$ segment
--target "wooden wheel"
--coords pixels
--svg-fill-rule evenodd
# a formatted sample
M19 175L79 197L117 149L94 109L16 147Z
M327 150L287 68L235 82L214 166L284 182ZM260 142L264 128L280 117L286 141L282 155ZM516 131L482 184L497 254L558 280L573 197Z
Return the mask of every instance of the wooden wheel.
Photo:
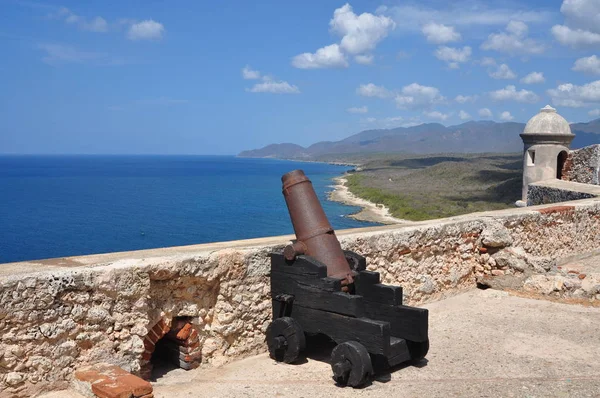
M298 323L292 317L282 317L273 320L267 329L266 335L267 343L269 349L270 357L279 362L292 363L297 360L300 354L305 348L306 344L304 332Z
M426 355L429 349L429 340L421 342L407 341L407 344L411 358L411 360L416 361L423 359Z
M370 356L366 348L361 344L355 341L349 341L337 345L333 350L331 356L331 365L336 383L353 387L358 387L364 384L373 373L373 369Z

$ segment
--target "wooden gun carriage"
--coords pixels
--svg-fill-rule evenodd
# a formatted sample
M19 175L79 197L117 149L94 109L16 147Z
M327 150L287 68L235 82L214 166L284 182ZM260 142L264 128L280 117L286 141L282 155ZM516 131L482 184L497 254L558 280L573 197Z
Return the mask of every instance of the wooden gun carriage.
M402 305L402 287L381 284L379 273L366 270L365 258L351 251L342 251L310 184L299 185L309 181L299 169L283 176L284 193L298 240L280 252L271 253L271 291L273 307L273 320L267 330L267 343L271 357L278 361L293 363L299 358L306 345L305 333L310 335L323 334L338 344L331 353L331 364L335 381L340 385L358 387L364 384L374 373L410 360L419 360L425 357L429 348L428 331L428 310ZM298 221L297 204L293 199L300 197L303 205L311 214ZM299 193L292 191L293 186L303 191ZM331 265L335 260L337 269Z

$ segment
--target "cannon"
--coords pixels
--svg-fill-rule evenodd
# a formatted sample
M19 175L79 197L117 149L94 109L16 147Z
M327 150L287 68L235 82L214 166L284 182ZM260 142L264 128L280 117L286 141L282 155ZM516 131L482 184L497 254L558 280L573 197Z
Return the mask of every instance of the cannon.
M270 275L273 318L267 329L266 338L270 356L278 362L295 363L306 348L306 336L323 334L337 344L332 351L330 361L333 373L333 378L338 385L356 387L364 386L375 373L408 361L417 361L424 358L429 349L428 328L428 310L402 305L402 287L382 284L379 273L366 270L366 258L356 253L343 250L323 210L310 181L301 170L294 170L282 176L283 192L297 239L280 251L270 253L271 267Z

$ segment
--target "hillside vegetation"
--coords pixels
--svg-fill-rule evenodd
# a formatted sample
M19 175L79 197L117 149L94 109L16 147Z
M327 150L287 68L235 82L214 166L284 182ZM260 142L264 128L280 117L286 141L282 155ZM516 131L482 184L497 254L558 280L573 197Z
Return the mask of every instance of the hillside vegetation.
M369 157L363 154L344 157L336 157L336 161L359 162L363 164L357 171L347 175L349 190L360 197L387 206L395 217L416 221L457 215L480 211L494 210L512 207L515 201L520 199L522 179L522 154L516 154L453 154L431 155L375 154Z

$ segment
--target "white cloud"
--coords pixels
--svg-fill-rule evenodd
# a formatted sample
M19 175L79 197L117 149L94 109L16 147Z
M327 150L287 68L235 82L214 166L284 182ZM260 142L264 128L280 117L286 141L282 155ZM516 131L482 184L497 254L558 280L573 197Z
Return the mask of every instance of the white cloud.
M244 79L252 80L256 79L260 79L261 75L259 71L252 70L250 66L246 65L242 70L242 75Z
M342 37L340 47L346 52L353 55L360 54L374 50L377 44L387 36L390 31L394 29L396 25L392 19L383 15L378 16L370 13L363 13L357 16L353 11L352 7L347 2L345 5L335 10L333 17L329 23L331 31Z
M151 19L132 24L129 29L127 35L128 39L135 41L140 40L156 40L161 39L165 31L164 25Z
M454 69L458 68L459 64L463 63L468 61L471 54L471 47L466 46L461 49L444 46L440 46L434 53L437 58L448 63L449 67Z
M422 113L429 118L438 120L443 121L447 120L450 115L449 114L445 114L438 111L434 111L428 112L426 111Z
M363 106L361 107L353 107L346 109L347 112L357 114L364 114L368 112L368 110L367 106Z
M455 97L455 101L459 103L463 104L467 102L472 102L476 100L477 96L467 96L459 95Z
M600 109L593 109L595 110L590 110L588 113L589 116L596 117L600 116Z
M427 108L435 104L440 103L445 101L445 98L442 96L437 88L428 86L422 86L417 83L413 83L402 88L401 93L396 95L395 100L397 107L401 109L410 109Z
M271 79L267 77L263 77L263 82L256 84L250 89L245 90L254 93L262 93L285 94L299 94L300 92L299 87L292 85L285 81L276 81Z
M471 119L471 115L463 110L462 109L459 113L459 118L462 120L466 120Z
M44 63L55 66L71 63L80 63L78 64L90 63L104 65L116 65L115 60L111 60L108 55L104 53L80 51L70 46L58 44L41 44L37 47L46 53L42 60Z
M575 47L596 46L600 45L600 3L596 0L564 0L560 10L565 17L565 25L553 25L552 32L557 41L564 45Z
M539 97L534 92L523 89L517 92L515 85L509 85L504 88L490 93L491 98L496 101L514 101L524 103L534 103L539 101Z
M574 48L600 45L600 34L580 29L575 29L575 30L563 25L554 25L551 30L557 41L564 45L574 47Z
M341 7L335 10L332 18L329 23L331 32L341 37L340 44L336 43L319 49L314 53L305 52L292 58L292 66L303 69L334 68L348 67L347 54L355 56L355 62L365 65L372 64L373 56L369 53L374 50L379 42L383 40L396 25L392 19L388 17L369 13L355 14L351 6L347 3Z
M550 21L554 16L554 11L546 11L540 10L524 11L523 7L516 8L509 5L499 8L493 8L488 6L491 2L467 0L456 0L434 8L422 5L425 2L414 2L410 4L388 7L383 5L377 9L376 13L391 16L396 23L398 30L416 32L421 30L423 25L435 21L440 24L469 27L474 26L500 26L505 25L512 20L518 20L527 23L536 23Z
M573 107L581 107L588 106L593 104L600 103L600 79L580 86L569 83L559 85L556 89L551 89L547 91L548 94L552 99L553 104L558 106Z
M483 108L478 111L479 116L483 118L490 118L493 116L491 110L488 108Z
M61 7L57 12L49 15L50 18L55 19L60 19L69 24L76 25L83 30L94 32L103 33L108 31L108 23L103 17L97 16L89 20L86 18L78 15L74 13L69 9L65 7Z
M357 63L364 65L371 65L373 62L373 55L356 55L354 58Z
M292 58L292 65L297 68L304 69L331 68L343 68L348 67L348 63L344 54L340 50L340 46L337 44L332 44L319 49L314 54L310 53L303 53Z
M373 124L380 128L404 127L407 127L407 125L415 125L419 123L412 124L408 123L401 123L404 119L400 116L396 117L390 117L382 118L378 119L373 117L369 117L364 119L361 119L360 122L363 123Z
M504 121L511 121L515 118L507 111L505 111L500 114L499 118Z
M485 57L481 59L480 64L483 66L496 66L496 62L494 58L490 57Z
M506 31L511 34L518 37L524 37L528 35L528 26L524 22L520 21L513 20L508 23L506 27Z
M495 71L489 71L488 74L491 77L495 79L515 79L517 76L510 68L507 64L500 64Z
M436 23L432 22L423 25L422 32L425 36L428 42L439 44L446 44L451 42L455 42L461 40L461 35L456 31L454 27Z
M589 57L585 57L577 59L572 69L572 70L592 74L600 74L600 60L595 54Z
M506 32L497 33L493 33L488 36L488 39L480 46L484 50L493 50L511 55L528 54L540 54L544 52L545 48L543 45L532 39L527 37L528 33L528 27L523 21L510 21L506 27Z
M98 16L89 21L84 21L79 24L82 28L82 29L94 32L107 32L108 30L108 24L106 20L103 18Z
M542 72L531 72L531 73L527 75L520 80L521 83L528 84L534 84L543 83L546 81Z
M369 84L364 84L360 85L357 89L357 94L367 97L387 98L392 96L391 92L382 86L378 86L372 83L367 83Z

